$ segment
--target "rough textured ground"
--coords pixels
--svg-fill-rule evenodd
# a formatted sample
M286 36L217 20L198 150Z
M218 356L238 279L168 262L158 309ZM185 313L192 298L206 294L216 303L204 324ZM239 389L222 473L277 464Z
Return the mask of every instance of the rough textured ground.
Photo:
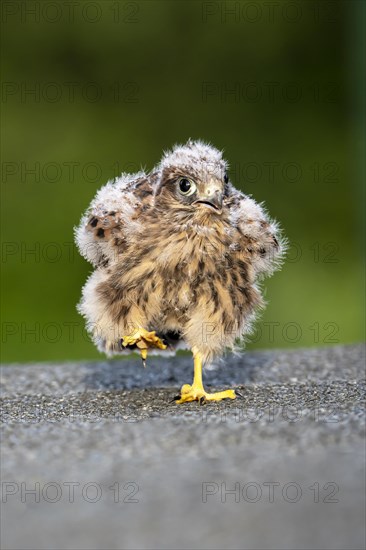
M186 356L167 359L151 358L145 371L138 360L68 364L6 366L2 368L3 427L1 457L2 481L2 549L156 549L160 548L299 549L359 549L365 546L364 515L364 348L360 345L307 350L259 352L229 358L222 368L206 373L206 385L213 388L240 387L244 399L200 406L196 403L179 406L171 402L181 384L191 380L192 360Z

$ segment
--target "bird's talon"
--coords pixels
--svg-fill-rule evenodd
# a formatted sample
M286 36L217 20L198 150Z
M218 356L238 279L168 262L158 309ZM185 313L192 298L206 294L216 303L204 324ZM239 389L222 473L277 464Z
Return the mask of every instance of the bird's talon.
M147 351L147 348L143 347L145 348L140 348L140 352L143 365L144 368L146 368Z
M236 399L236 394L234 390L227 390L219 392L211 393L207 393L202 387L198 386L190 385L186 384L181 387L181 394L173 400L178 404L180 404L194 401L198 401L201 406L205 404L210 401L220 401L227 398L232 399Z
M141 357L144 367L146 367L147 350L151 347L154 347L160 349L166 349L167 345L158 337L156 335L156 331L152 331L150 332L142 328L137 329L129 335L121 338L121 345L124 347L130 346L131 347L136 346L140 351Z

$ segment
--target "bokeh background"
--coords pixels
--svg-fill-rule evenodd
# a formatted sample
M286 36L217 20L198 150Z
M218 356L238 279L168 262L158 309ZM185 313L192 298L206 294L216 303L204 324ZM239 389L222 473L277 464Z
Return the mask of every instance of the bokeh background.
M204 139L225 150L233 183L259 201L264 201L271 215L280 221L291 245L284 268L264 284L268 305L247 348L318 346L361 341L364 337L364 311L362 155L365 147L362 130L362 48L361 39L363 2L283 1L278 2L116 1L66 3L65 2L2 2L2 72L2 361L93 359L99 356L84 331L84 321L74 309L91 268L78 254L73 243L73 228L100 186L121 172L153 167L165 149L190 137Z

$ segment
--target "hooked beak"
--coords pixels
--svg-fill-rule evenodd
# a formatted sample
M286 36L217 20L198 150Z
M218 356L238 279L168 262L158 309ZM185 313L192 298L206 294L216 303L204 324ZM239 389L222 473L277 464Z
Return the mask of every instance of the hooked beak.
M192 204L202 204L208 207L210 207L220 212L221 212L222 208L222 194L220 191L216 190L214 193L202 195Z

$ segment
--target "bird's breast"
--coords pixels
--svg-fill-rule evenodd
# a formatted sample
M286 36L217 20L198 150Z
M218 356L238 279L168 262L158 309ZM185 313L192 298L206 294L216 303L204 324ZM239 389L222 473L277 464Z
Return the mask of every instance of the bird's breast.
M189 319L193 308L198 306L201 311L206 311L210 316L214 315L223 320L240 316L243 309L252 301L253 291L251 283L250 266L241 255L235 236L222 232L199 229L193 232L181 231L170 232L163 230L158 238L148 234L143 238L137 239L129 247L120 266L117 284L121 304L127 297L129 303L135 303L155 326L179 331Z

